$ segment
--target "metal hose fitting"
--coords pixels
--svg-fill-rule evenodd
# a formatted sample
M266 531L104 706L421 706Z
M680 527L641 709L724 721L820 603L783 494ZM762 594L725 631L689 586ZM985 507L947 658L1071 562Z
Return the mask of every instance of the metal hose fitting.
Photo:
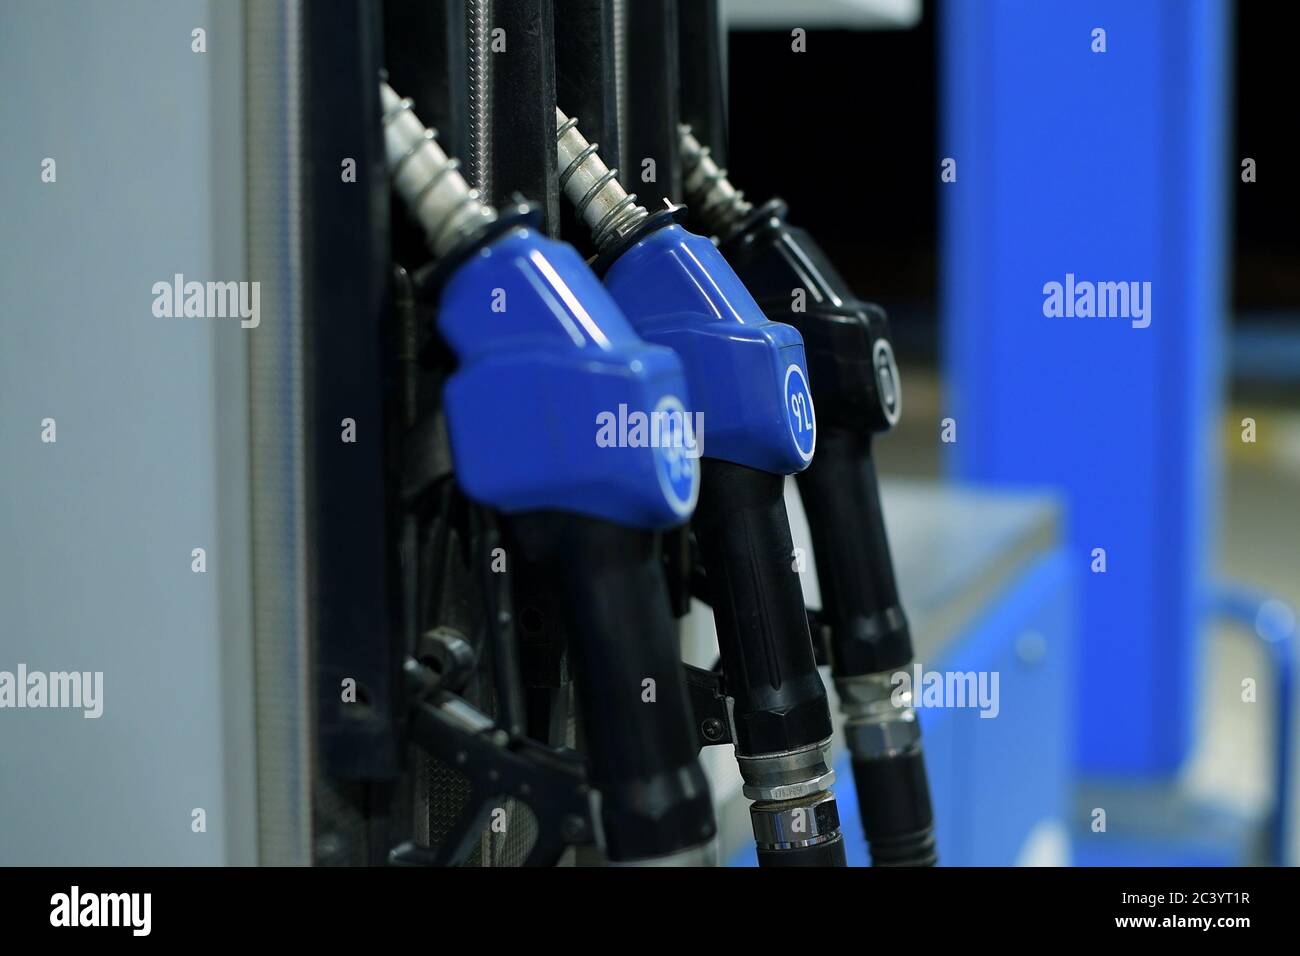
M743 794L751 800L780 802L801 799L830 789L836 779L830 757L830 738L813 745L782 753L751 755L737 753L737 759L743 782Z
M840 821L834 795L828 791L822 791L801 800L756 803L751 808L751 819L757 846L764 851L777 851L809 847L830 842L840 835Z
M634 230L648 215L647 209L635 203L636 195L627 193L617 178L618 170L608 168L598 154L598 144L590 144L577 128L577 118L569 119L558 107L556 111L559 176L560 188L574 205L577 214L591 230L593 242L599 252L603 252Z
M492 198L492 172L491 159L493 148L492 103L493 81L491 42L491 0L465 0L468 103L468 140L465 170L467 180L485 197Z
M845 733L850 752L859 759L874 759L892 757L919 745L920 731L912 701L911 688L896 687L890 671L874 674L836 679L841 712L846 716Z
M786 853L822 847L831 851L830 843L841 844L840 821L835 797L831 788L835 780L830 758L830 742L828 738L814 745L785 753L756 756L737 755L745 796L754 801L750 807L751 822L757 847L767 865L787 865L781 862ZM838 865L833 851L830 857L820 861L817 865Z
M436 141L436 131L425 128L413 111L411 99L401 97L386 83L380 83L386 156L394 187L426 234L430 248L436 257L442 257L455 247L477 235L497 218L495 210L480 201L479 193L471 188L460 173L458 160L448 158Z
M836 679L845 721L845 734L852 761L864 831L868 841L872 862L876 866L935 866L938 861L934 832L933 811L929 797L919 726L910 688L895 685L892 671Z
M709 232L722 240L729 238L747 219L753 207L727 179L727 170L718 166L711 156L709 148L701 144L693 135L691 126L682 124L679 128L679 141L683 171L683 188L693 215Z

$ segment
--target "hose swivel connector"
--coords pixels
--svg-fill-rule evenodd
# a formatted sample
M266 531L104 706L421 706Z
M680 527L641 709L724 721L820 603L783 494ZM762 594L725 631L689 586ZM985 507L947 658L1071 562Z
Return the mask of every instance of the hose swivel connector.
M710 154L710 149L702 144L694 137L691 127L683 124L679 128L679 141L683 172L683 186L688 204L694 216L709 234L716 235L719 241L724 241L741 228L754 208L727 178L727 170L718 166Z
M560 188L574 205L577 214L591 230L593 242L599 252L604 252L630 233L648 217L648 210L636 203L636 195L627 192L617 178L618 170L608 168L598 154L598 144L589 143L577 128L577 119L568 117L556 108L559 176Z
M473 239L497 219L495 210L482 202L478 192L470 187L459 171L459 161L448 157L436 140L436 131L425 127L413 112L411 99L401 97L386 83L381 83L381 91L386 158L394 187L424 231L435 257L441 258L454 248Z

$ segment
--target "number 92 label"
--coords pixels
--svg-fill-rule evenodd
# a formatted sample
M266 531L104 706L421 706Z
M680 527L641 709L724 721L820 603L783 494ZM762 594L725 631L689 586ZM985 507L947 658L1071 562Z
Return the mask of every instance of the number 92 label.
M785 394L787 421L797 449L803 461L808 462L812 459L816 441L816 426L812 398L804 372L798 364L791 364L787 369L785 376Z

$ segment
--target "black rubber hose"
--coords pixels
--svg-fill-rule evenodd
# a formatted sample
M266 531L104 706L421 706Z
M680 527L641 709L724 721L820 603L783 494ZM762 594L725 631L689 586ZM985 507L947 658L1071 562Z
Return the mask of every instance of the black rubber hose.
M760 867L766 868L795 867L846 867L846 854L842 835L837 834L833 839L827 842L806 847L775 849L758 848L758 858Z
M937 852L933 827L933 815L922 749L918 746L898 755L871 760L853 760L853 767L862 820L869 847L873 866L933 866L937 864Z

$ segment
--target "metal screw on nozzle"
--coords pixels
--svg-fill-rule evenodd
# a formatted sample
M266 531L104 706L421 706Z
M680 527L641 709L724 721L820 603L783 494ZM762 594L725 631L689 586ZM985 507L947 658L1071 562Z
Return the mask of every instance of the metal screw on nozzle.
M702 145L694 136L690 126L682 125L678 127L683 170L683 186L687 201L698 221L721 240L729 238L743 223L752 211L752 206L727 178L727 170L718 166L711 156L709 148Z
M436 141L436 132L423 126L412 110L412 100L400 97L387 83L381 83L384 134L387 163L395 188L423 229L434 254L440 258L496 220L496 211L480 200L479 193L471 188L460 173L458 160L449 158Z
M636 195L627 192L617 178L618 170L608 168L598 154L598 144L590 144L577 128L577 118L567 118L557 107L558 164L561 170L559 181L560 188L574 204L577 214L591 230L594 244L602 252L635 229L648 215L647 209L635 203Z

